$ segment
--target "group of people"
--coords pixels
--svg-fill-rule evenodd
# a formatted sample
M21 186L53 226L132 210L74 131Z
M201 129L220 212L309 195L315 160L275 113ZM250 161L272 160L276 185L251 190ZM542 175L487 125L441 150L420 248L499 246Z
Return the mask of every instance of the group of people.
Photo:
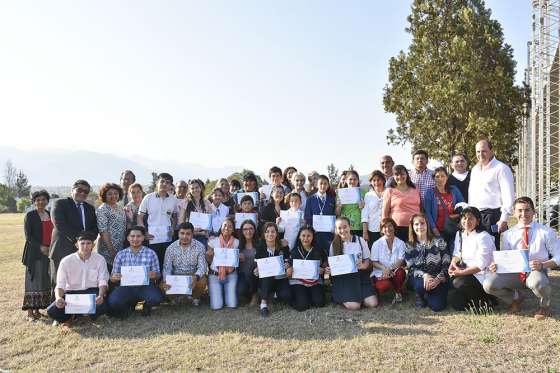
M446 167L428 168L428 154L421 150L414 152L412 169L394 163L390 156L382 156L380 168L369 175L369 191L349 201L347 192L360 190L360 177L355 170L344 171L338 186L331 185L328 177L312 172L306 176L292 167L272 167L269 172L270 183L259 188L255 174L246 174L242 181L222 179L207 196L204 183L198 179L174 181L169 173L158 174L155 192L146 194L130 169L122 173L120 182L101 185L97 209L86 201L91 188L86 180L74 182L71 197L54 201L51 213L46 209L50 196L45 190L33 192L32 199L35 209L26 214L23 263L26 267L23 308L29 320L38 319L42 308L58 323L70 325L76 316L65 313L66 294L93 294L96 304L94 317L104 313L117 317L127 317L142 302L142 315L150 315L152 307L164 301L174 304L188 303L199 307L202 295L208 291L211 309L235 308L242 302L259 306L261 315L268 316L272 302L284 302L299 311L326 305L328 292L333 301L351 310L379 306L381 294L394 290L393 304L402 302L404 289L408 287L414 291L416 306L441 311L449 304L456 310L489 308L499 300L510 306L512 312L519 312L525 287L531 290L541 302L534 318L542 319L550 315L551 287L547 270L560 265L560 248L556 232L534 220L535 212L533 201L526 196L515 199L512 170L494 156L490 141L482 140L476 144L477 163L469 171L467 158L460 153L451 157L451 175ZM500 250L526 250L531 270L525 273L501 273L494 262L493 252ZM146 283L131 286L121 283L124 271L131 267L145 267ZM281 257L283 270L272 276L259 275L259 259ZM331 258L351 254L356 270L341 274L331 272ZM295 264L308 260L318 262L318 274L310 279L295 275ZM169 294L174 276L190 277L188 294ZM225 265L216 259L217 254L230 249L237 250L237 264ZM511 215L517 219L517 225L507 229Z

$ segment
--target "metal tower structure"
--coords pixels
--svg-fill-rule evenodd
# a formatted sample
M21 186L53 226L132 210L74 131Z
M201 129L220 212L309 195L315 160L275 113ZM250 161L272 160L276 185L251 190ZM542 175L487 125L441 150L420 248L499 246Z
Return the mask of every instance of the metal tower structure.
M559 119L560 98L559 89L560 78L559 73L560 10L560 0L532 0L532 41L528 43L528 67L525 73L525 82L531 89L531 96L530 115L523 121L520 139L519 156L519 165L517 171L517 185L518 195L528 195L536 202L539 220L558 229L559 179L560 165L559 150L560 146Z

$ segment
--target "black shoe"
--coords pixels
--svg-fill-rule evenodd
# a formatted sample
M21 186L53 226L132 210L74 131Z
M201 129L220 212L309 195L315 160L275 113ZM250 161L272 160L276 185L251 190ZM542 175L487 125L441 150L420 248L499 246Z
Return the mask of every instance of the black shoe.
M418 308L423 308L427 306L427 303L424 298L416 294L415 299L415 307Z
M260 313L262 317L267 317L269 316L269 312L268 307L265 307L260 309Z
M141 314L142 316L147 317L151 315L151 306L144 304L143 307Z

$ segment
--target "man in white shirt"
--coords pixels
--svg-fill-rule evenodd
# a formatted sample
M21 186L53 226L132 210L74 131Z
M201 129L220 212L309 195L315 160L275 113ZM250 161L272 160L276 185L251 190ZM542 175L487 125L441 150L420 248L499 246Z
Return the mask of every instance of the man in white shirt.
M469 185L468 204L479 209L482 216L482 220L481 225L487 232L494 236L497 250L500 250L500 245L499 234L506 230L508 221L512 213L513 202L515 198L513 173L509 167L496 159L492 150L492 144L487 140L481 140L476 145L476 155L478 162L471 171L471 180Z
M47 312L50 317L55 320L55 325L60 323L67 327L70 327L74 319L73 315L65 313L66 302L65 297L66 294L95 294L95 313L91 315L93 319L107 312L105 298L109 276L105 259L97 253L92 251L94 244L95 236L87 232L78 235L76 244L78 251L63 258L59 265L56 277L55 300L48 308Z
M533 221L535 213L533 201L528 197L520 197L514 201L514 213L519 223L502 234L502 250L528 250L529 265L531 269L531 273L496 273L498 268L494 262L489 267L490 272L486 278L483 285L486 292L495 296L507 303L511 304L510 308L511 312L519 312L523 298L519 290L529 287L540 300L540 306L534 317L539 320L550 315L551 285L546 269L557 267L560 263L560 244L555 231L548 227Z
M177 207L179 200L169 192L173 182L173 177L167 173L162 173L158 175L156 191L148 194L144 197L140 205L137 218L137 225L144 228L144 216L147 215L147 230L146 239L150 241L148 247L155 251L158 257L160 268L162 268L167 247L171 244L177 217Z
M450 164L453 171L451 175L449 175L449 185L455 185L460 191L464 199L464 201L468 203L468 191L470 180L470 173L468 169L468 162L464 154L454 154Z

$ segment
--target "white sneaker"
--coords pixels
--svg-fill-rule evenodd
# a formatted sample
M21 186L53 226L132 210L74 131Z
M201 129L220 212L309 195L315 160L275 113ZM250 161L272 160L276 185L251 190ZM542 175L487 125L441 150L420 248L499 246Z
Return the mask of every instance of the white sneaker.
M193 299L192 303L193 305L193 306L197 307L200 306L200 299Z

